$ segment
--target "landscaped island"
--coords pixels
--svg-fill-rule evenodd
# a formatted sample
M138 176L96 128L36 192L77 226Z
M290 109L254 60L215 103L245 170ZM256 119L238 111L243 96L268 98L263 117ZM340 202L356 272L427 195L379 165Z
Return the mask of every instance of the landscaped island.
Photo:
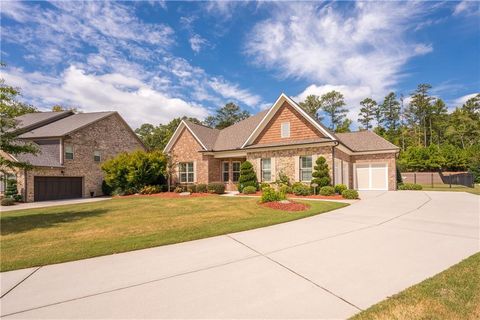
M267 226L311 216L346 206L348 204L333 202L310 201L308 210L296 212L281 211L258 205L258 198L222 197L215 195L208 195L203 197L165 198L154 196L121 197L93 203L25 210L1 213L1 272L5 271L69 261L187 241Z

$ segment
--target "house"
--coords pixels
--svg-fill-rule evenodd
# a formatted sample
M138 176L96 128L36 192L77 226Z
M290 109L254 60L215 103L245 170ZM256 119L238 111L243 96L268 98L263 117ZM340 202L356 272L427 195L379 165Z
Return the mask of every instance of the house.
M322 156L326 158L332 180L336 184L342 183L359 190L396 190L396 160L399 148L372 132L364 131L345 133L333 133L309 115L295 102L285 94L281 94L272 107L222 130L213 129L183 120L168 143L164 151L172 156L173 160L178 163L175 176L176 182L181 184L198 183L223 182L228 190L235 190L240 173L241 162L248 160L253 164L259 181L274 182L282 171L292 181L311 182L313 169L317 157Z
M102 189L103 173L101 169L102 162L122 152L128 152L145 148L139 138L117 112L74 113L70 111L61 112L42 112L25 114L16 118L18 124L16 131L21 141L34 143L39 150L38 154L24 154L13 156L0 150L0 155L15 161L29 162L34 168L29 170L21 170L3 174L16 176L17 188L27 202L36 201L88 197L102 195Z

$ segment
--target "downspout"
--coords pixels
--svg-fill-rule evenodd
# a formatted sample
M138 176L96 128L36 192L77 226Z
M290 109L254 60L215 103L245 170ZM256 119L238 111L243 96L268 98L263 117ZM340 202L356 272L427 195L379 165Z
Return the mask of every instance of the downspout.
M339 143L336 139L334 142L334 145L332 147L332 185L335 185L335 147L339 145Z

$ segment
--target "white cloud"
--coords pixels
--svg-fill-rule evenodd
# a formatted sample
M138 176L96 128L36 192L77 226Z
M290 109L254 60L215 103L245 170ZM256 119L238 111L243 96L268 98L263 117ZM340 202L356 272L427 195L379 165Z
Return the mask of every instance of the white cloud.
M403 75L401 71L406 62L413 57L431 52L433 48L430 44L414 42L408 39L407 33L413 28L412 21L416 21L424 11L425 4L417 2L400 3L396 2L356 2L346 8L337 4L299 3L280 3L273 7L271 16L255 25L246 42L246 54L252 56L257 65L271 69L283 78L288 77L306 79L318 84L342 85L371 88L371 92L383 94L396 84Z
M206 39L197 34L195 34L191 37L190 37L189 41L191 48L194 52L199 53L203 47L207 46L209 43Z
M451 106L453 108L462 106L466 101L474 97L479 94L480 94L480 92L475 93L469 94L460 97L454 100Z
M55 104L79 107L80 111L89 112L111 110L118 111L128 122L134 128L145 122L157 124L169 122L173 117L190 116L202 119L208 114L207 109L194 103L191 103L181 99L171 97L150 87L140 80L117 74L108 74L100 75L90 74L74 66L71 66L62 73L61 78L45 76L39 73L27 73L19 69L9 69L2 73L7 82L12 85L21 87L31 101L36 102L36 105L48 108Z
M236 101L240 101L250 106L256 107L261 101L261 97L257 95L253 94L247 90L239 88L239 86L227 82L222 79L218 78L212 78L209 83L210 87L225 98L231 99Z
M471 1L463 0L458 3L454 8L453 13L455 16L464 15L470 16L473 15L480 15L480 4L476 1Z

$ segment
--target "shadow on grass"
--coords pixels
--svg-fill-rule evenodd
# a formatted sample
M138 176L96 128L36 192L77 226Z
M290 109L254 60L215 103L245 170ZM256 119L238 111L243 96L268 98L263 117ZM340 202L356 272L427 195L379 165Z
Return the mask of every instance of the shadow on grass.
M25 232L38 228L49 228L60 224L72 222L91 217L99 216L109 212L105 209L94 209L82 212L76 212L68 211L55 213L18 216L2 217L0 226L1 236L18 233Z

